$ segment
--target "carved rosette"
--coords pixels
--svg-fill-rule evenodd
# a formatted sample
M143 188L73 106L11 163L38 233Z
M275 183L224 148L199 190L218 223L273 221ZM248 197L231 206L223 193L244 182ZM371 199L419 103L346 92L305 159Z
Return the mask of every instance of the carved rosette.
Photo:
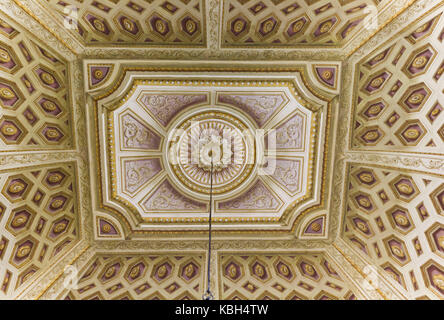
M223 112L207 112L197 111L192 116L188 116L177 128L177 132L170 142L166 151L168 158L168 164L175 176L186 188L205 195L204 199L208 198L212 161L213 173L213 193L221 198L226 198L229 191L239 186L252 174L255 167L255 148L254 131L240 120L231 114Z

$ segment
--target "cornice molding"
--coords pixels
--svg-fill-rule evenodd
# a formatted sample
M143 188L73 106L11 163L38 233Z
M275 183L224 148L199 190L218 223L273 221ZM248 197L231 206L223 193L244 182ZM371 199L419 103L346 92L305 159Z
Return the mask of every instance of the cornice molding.
M342 272L343 276L347 278L351 286L353 286L358 299L363 300L383 300L383 297L372 287L362 285L366 281L364 276L355 268L353 266L351 262L332 244L326 248L326 255L334 261L338 267L338 271Z
M337 239L327 251L339 259L341 254L347 263L351 265L359 275L359 276L354 272L358 279L362 279L361 288L366 288L368 292L373 295L376 293L385 300L406 300L407 298L388 281L386 277L382 275L382 272L378 272L379 268L374 264L365 260L359 255L355 251L348 243L341 239ZM370 270L374 270L377 271L370 275Z
M64 289L63 284L65 278L70 275L64 271L66 267L71 265L77 268L78 270L90 260L94 253L94 250L85 241L81 241L77 245L55 264L50 266L47 271L33 281L33 283L14 299L28 300L47 299L55 299L60 291Z
M420 155L398 154L396 155L388 153L376 152L368 152L364 153L354 151L356 152L348 152L344 155L343 159L348 162L386 166L393 167L400 169L408 169L417 171L421 171L425 173L432 173L440 175L444 177L443 171L444 165L444 160L441 156Z
M76 59L77 55L81 53L81 49L76 44L72 36L67 33L65 29L56 24L52 18L48 14L44 13L41 7L32 0L5 0L0 3L0 11L2 11L19 23L29 32L51 46L65 58L70 61Z
M402 9L378 29L371 37L366 40L358 47L348 52L346 62L354 65L361 59L389 40L397 36L403 29L408 27L415 21L421 18L425 14L443 5L442 1L430 0L410 0L409 5ZM402 1L391 1L401 7L406 4ZM385 32L379 32L383 30Z
M410 8L417 0L410 0L406 2L404 1L390 1L390 4L386 7L378 14L377 18L378 24L378 28L374 31L370 29L368 30L364 28L364 30L356 35L352 40L350 40L344 48L344 53L347 58L351 56L361 48L368 42L372 40L375 36L395 19L400 15Z
M40 151L36 152L13 152L4 154L0 154L0 171L4 171L13 169L17 169L18 166L23 167L46 164L65 162L70 162L74 161L79 160L80 156L79 152L71 151L45 151L43 152Z
M163 251L185 250L189 251L198 250L207 250L208 241L204 239L199 240L183 239L162 240L158 239L140 240L118 240L112 241L98 240L94 244L97 250L101 252L130 252ZM264 250L295 251L293 250L318 250L324 248L333 242L326 240L312 240L308 241L298 240L290 240L286 239L278 240L266 239L262 240L250 239L245 239L241 241L235 241L232 239L216 239L213 240L212 248L214 251L221 250L247 250L251 251Z

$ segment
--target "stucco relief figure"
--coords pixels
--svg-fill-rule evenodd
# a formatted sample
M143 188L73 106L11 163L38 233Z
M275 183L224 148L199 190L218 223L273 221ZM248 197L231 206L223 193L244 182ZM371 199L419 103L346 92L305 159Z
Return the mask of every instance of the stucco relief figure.
M142 160L128 161L125 164L126 188L130 193L134 192L141 186L149 180L159 172L160 172L161 168L159 159L146 159Z
M130 148L153 149L159 148L160 138L145 126L131 116L126 114L123 118L123 142L125 147Z
M167 126L170 120L180 111L184 108L192 105L207 101L206 95L176 95L170 94L160 95L146 94L142 96L141 101L149 110L154 116L163 126Z
M291 118L279 127L276 131L276 147L279 149L293 149L302 147L303 133L303 121L302 117L298 114L297 114Z
M279 205L278 201L264 185L259 179L255 184L249 191L237 198L233 200L227 201L219 204L219 210L230 210L237 209L243 210L254 209L264 209L271 210L276 209Z

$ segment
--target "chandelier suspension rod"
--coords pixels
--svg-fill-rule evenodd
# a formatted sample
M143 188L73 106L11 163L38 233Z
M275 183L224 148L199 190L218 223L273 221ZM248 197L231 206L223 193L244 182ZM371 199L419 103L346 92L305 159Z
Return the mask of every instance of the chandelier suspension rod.
M213 156L211 156L211 161L210 182L210 191L209 218L209 226L208 230L209 234L208 241L208 249L207 270L207 290L205 295L204 293L204 299L207 300L211 300L213 299L213 295L211 291L210 273L211 269L211 254L212 232L212 204L213 182Z

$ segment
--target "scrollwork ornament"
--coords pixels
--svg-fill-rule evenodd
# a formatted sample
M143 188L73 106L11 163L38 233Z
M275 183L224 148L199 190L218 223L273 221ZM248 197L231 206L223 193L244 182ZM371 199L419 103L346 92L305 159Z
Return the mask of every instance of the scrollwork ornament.
M96 247L98 251L115 252L126 251L143 252L147 250L154 251L200 250L205 251L207 248L208 240L203 238L200 240L159 240L153 239L148 242L141 240L100 240L96 241ZM270 250L291 251L305 249L319 249L324 248L332 242L328 240L312 240L308 241L296 239L290 240L248 240L243 241L215 240L212 245L212 249L216 251L225 250Z
M346 153L345 159L350 162L357 162L366 163L379 164L387 166L398 167L409 169L413 169L420 170L426 172L434 171L437 173L441 173L444 166L444 160L436 159L425 159L424 157L406 156L398 156L378 154L354 153Z
M209 0L208 3L208 23L207 27L208 33L207 35L208 47L213 50L218 48L219 29L218 25L220 20L221 10L220 12L221 4L221 0Z

